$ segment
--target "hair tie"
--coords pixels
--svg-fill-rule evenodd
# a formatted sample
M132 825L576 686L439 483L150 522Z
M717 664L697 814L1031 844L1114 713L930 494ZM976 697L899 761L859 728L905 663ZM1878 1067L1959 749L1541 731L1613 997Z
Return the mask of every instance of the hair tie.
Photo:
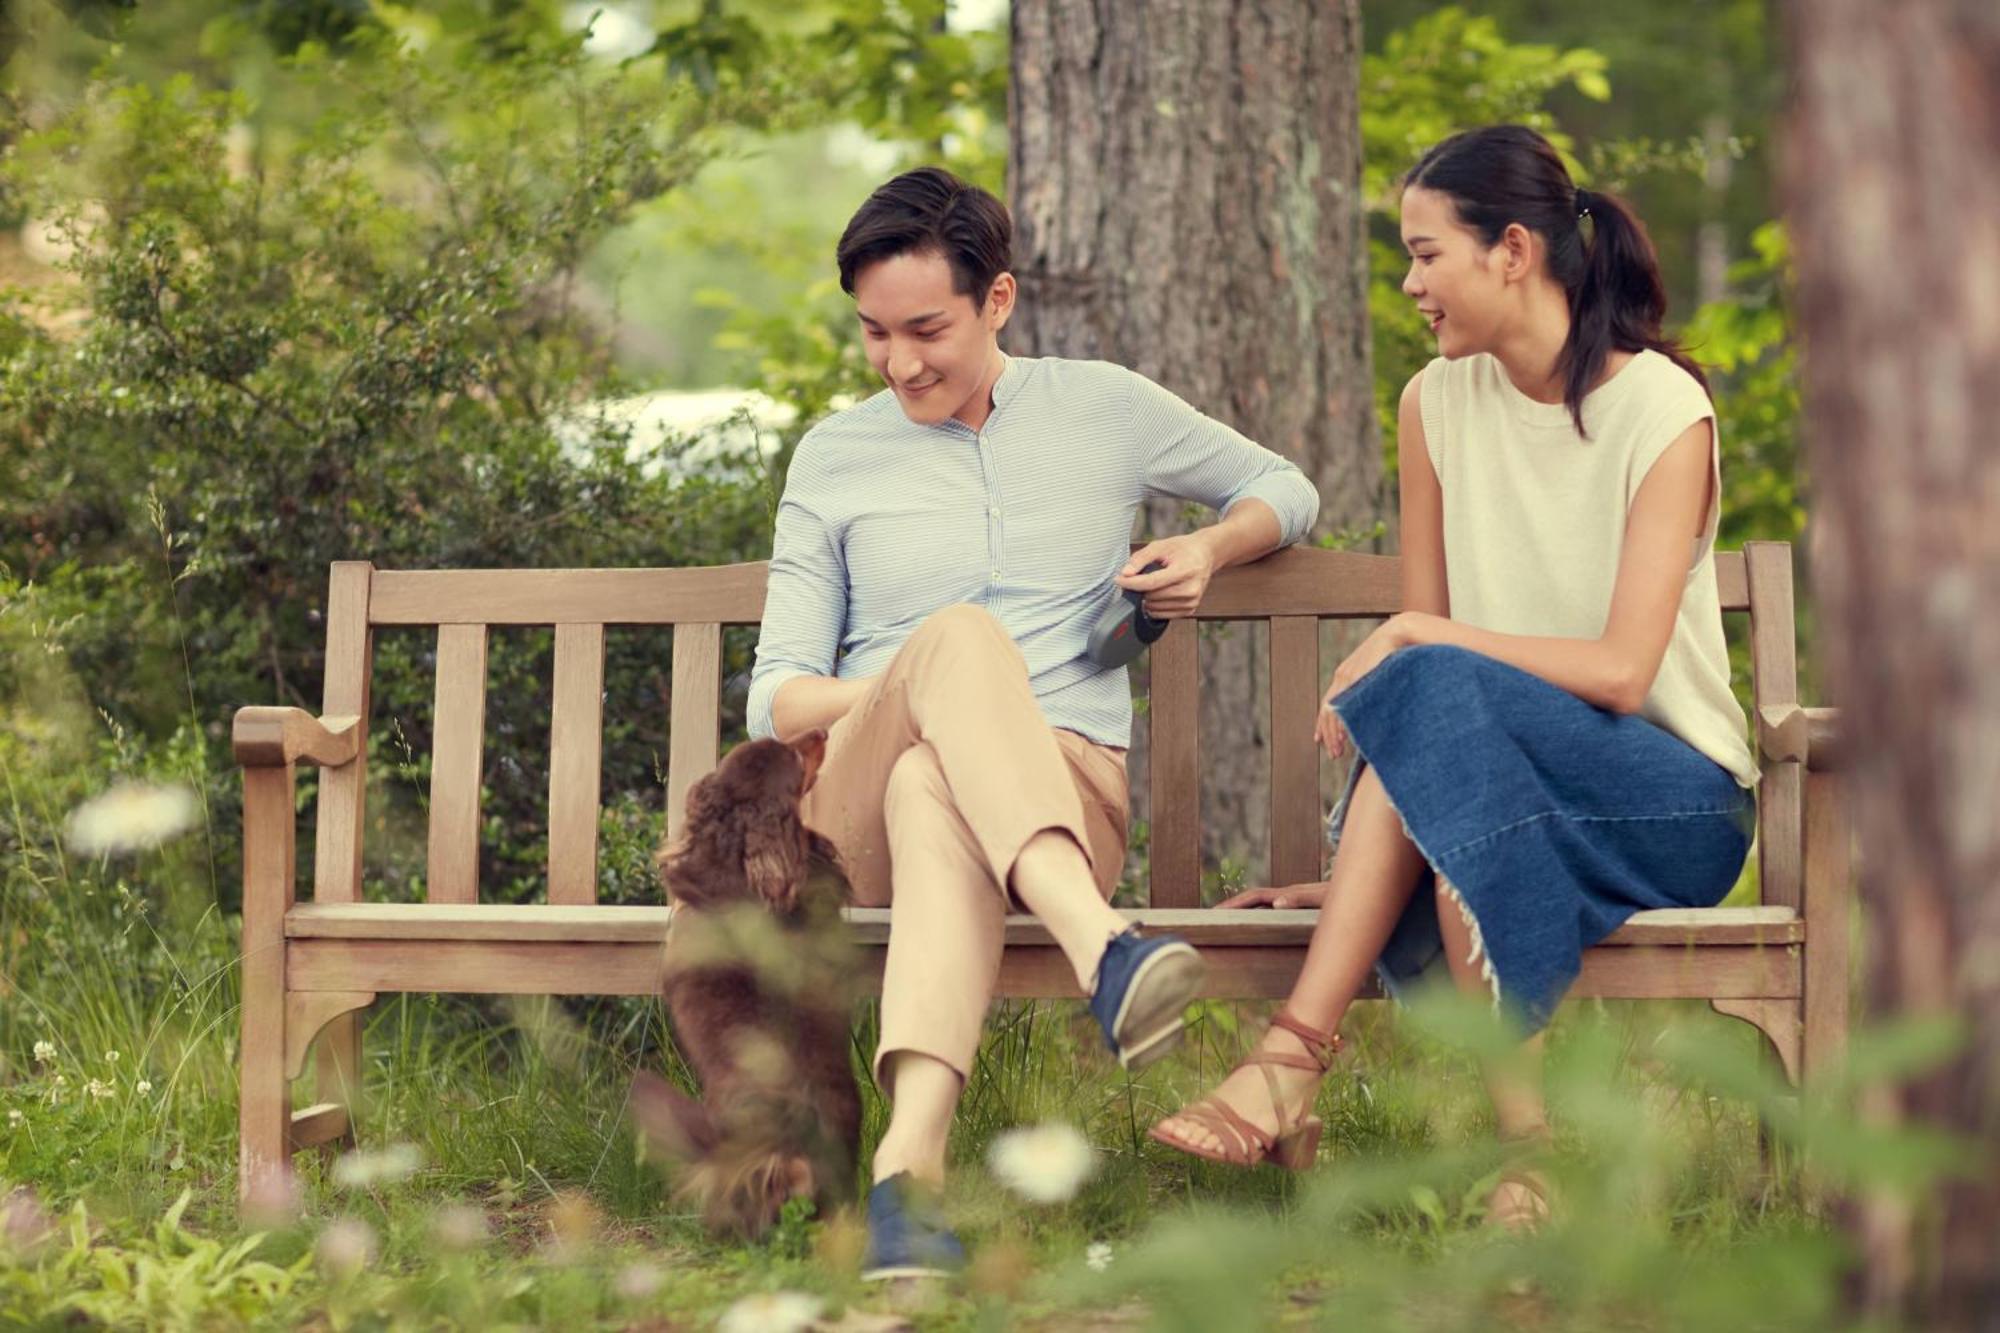
M1578 210L1577 216L1579 220L1590 215L1591 211L1591 203L1594 197L1587 189L1576 189L1574 197Z

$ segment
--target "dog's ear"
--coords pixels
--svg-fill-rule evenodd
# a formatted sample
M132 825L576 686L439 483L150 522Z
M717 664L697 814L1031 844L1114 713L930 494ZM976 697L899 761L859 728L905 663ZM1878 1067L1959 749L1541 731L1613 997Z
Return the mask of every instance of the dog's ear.
M720 1136L705 1107L656 1075L642 1070L635 1074L629 1102L631 1115L650 1154L670 1162L687 1163L702 1160L714 1151Z
M788 912L794 909L807 869L804 831L794 808L787 807L759 812L763 817L747 821L744 830L744 874L753 893L775 912Z
M694 905L705 896L701 866L713 860L713 853L704 854L720 828L725 802L722 798L718 772L711 772L694 783L686 794L683 820L678 838L662 843L654 858L662 886L669 900Z
M814 728L787 742L798 756L803 767L803 777L800 788L800 796L810 791L825 757L827 733L824 729Z

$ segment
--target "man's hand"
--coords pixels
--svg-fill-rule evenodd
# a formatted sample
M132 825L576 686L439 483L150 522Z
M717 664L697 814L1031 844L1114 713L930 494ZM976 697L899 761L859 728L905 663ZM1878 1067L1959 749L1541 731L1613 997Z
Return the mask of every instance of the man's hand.
M1136 551L1114 580L1119 588L1142 591L1144 611L1156 619L1186 618L1196 609L1217 567L1213 550L1205 530L1156 540ZM1165 566L1148 574L1139 572L1155 561Z

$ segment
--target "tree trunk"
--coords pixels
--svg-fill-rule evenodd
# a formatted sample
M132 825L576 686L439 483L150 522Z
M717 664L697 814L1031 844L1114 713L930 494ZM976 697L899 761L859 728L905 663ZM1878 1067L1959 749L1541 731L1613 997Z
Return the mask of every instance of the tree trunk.
M1915 1206L1868 1200L1855 1212L1864 1304L1878 1312L1945 1329L2000 1328L2000 1161L1990 1154L2000 1132L2000 691L2000 456L1993 437L2000 418L2000 10L1989 0L1793 0L1788 15L1796 80L1786 167L1804 349L1805 429L1817 482L1816 588L1827 613L1829 663L1850 730L1869 942L1869 996L1877 1014L1962 1014L1971 1038L1947 1068L1882 1095L1896 1115L1954 1132L1988 1148L1978 1177L1951 1183Z
M1361 45L1358 0L1015 0L1013 18L1009 172L1022 294L1008 346L1024 354L1109 359L1136 370L1301 466L1323 497L1318 533L1367 526L1380 504L1381 464L1372 397L1357 92ZM1201 650L1204 863L1239 857L1260 880L1265 862L1269 775L1266 636L1260 627L1232 626L1205 633ZM1149 536L1187 529L1179 504L1160 501L1143 516ZM1134 818L1146 817L1143 725L1134 735Z

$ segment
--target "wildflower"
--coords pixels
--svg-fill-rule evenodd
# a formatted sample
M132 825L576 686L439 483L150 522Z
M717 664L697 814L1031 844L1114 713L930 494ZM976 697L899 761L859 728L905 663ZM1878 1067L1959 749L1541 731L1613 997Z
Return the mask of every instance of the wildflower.
M352 1277L373 1262L378 1252L378 1242L375 1232L366 1222L356 1218L340 1218L328 1225L318 1238L317 1249L319 1260L331 1275L340 1278Z
M50 1063L56 1058L57 1050L53 1043L45 1040L39 1040L34 1043L33 1054L34 1060L39 1063Z
M480 1209L461 1203L449 1205L439 1211L433 1219L433 1230L438 1243L448 1250L461 1251L472 1249L485 1241L489 1234L489 1226L486 1216Z
M93 1078L88 1081L85 1088L86 1094L93 1099L102 1100L110 1097L115 1093L114 1085Z
M25 1123L26 1117L24 1113L17 1108L10 1108L8 1112L8 1119L10 1128L18 1129Z
M199 805L193 792L185 786L129 782L118 785L73 810L67 824L67 840L74 853L89 856L141 850L159 845L189 830L199 819Z
M731 1306L723 1315L717 1325L717 1333L800 1333L812 1326L823 1304L819 1298L802 1293L781 1291L742 1298Z
M1084 1136L1072 1126L1054 1123L1010 1130L996 1137L989 1151L989 1165L1004 1185L1027 1200L1040 1203L1059 1203L1072 1198L1094 1169L1093 1151Z
M1112 1247L1108 1242L1098 1241L1090 1244L1086 1252L1085 1263L1091 1270L1101 1272L1109 1268L1114 1258Z
M335 1183L348 1188L363 1188L400 1181L414 1174L423 1164L423 1155L417 1147L407 1144L394 1144L379 1150L350 1152L340 1157L333 1166L331 1176Z
M121 1054L118 1050L113 1049L107 1051L104 1057L107 1063L116 1064L121 1060Z
M620 1296L630 1300L642 1300L656 1293L663 1284L664 1276L657 1266L643 1262L637 1262L624 1267L616 1277L615 1287Z
M136 1095L143 1096L150 1094L154 1087L149 1080L141 1079L135 1084L134 1089Z

